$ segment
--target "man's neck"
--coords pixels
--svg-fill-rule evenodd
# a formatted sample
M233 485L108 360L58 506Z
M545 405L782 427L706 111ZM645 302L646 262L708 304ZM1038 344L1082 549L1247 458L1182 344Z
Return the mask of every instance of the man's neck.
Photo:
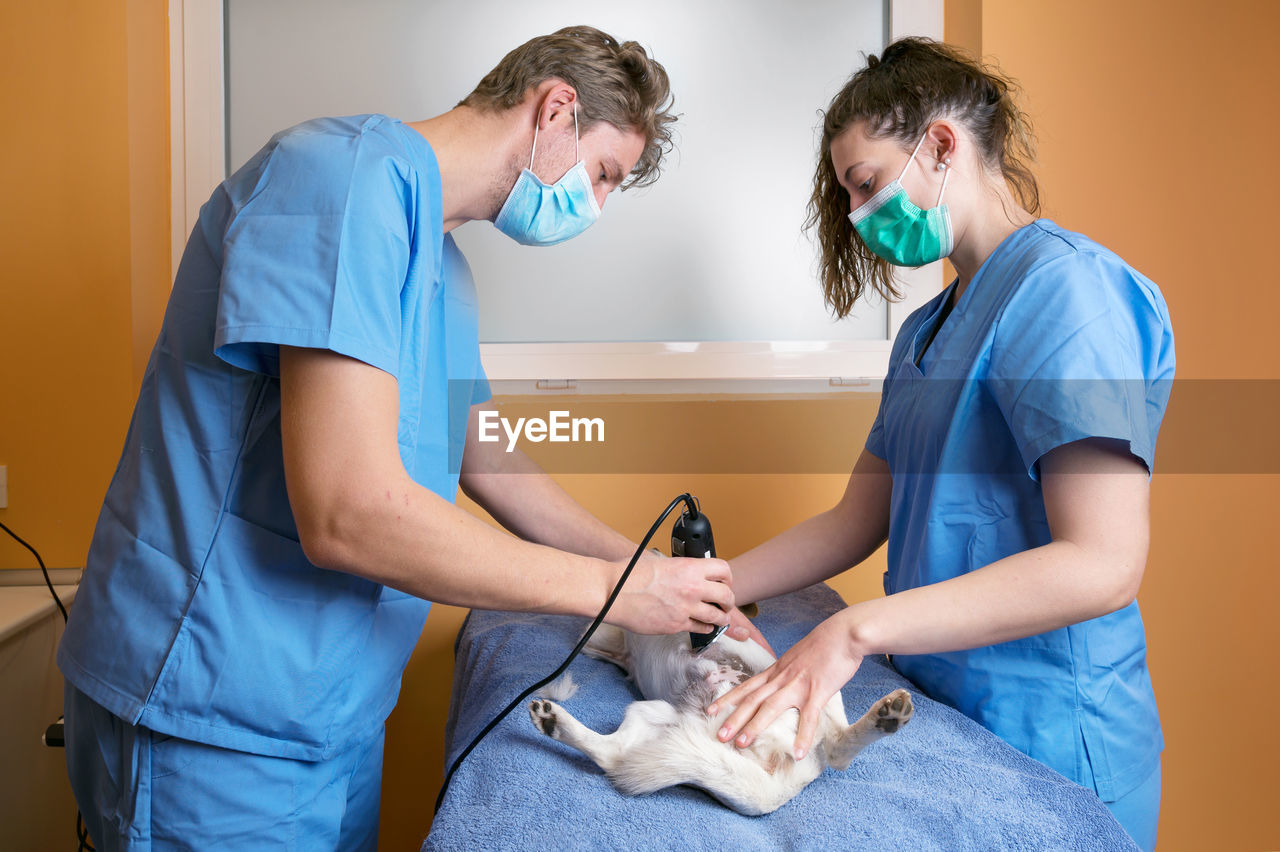
M521 106L502 112L488 112L465 106L460 106L433 118L407 123L408 127L420 133L433 149L441 173L444 227L446 233L466 222L476 219L492 220L496 216L516 174L523 164L530 143L522 129L525 125L532 126L532 115L527 122L520 121Z

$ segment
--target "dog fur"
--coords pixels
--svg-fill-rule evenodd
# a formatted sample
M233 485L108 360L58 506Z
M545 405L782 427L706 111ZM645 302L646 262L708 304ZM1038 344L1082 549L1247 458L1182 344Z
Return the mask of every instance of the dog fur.
M824 708L813 749L799 762L791 755L800 715L790 708L743 750L717 739L717 732L732 708L722 708L714 719L703 709L734 686L771 665L775 658L754 641L738 641L724 635L700 654L693 654L687 634L648 637L603 624L584 649L589 655L610 661L625 669L647 700L632 703L615 733L604 735L588 729L556 702L540 697L529 703L530 718L542 733L583 752L599 765L616 788L629 795L644 794L682 783L699 787L739 813L751 815L767 814L788 802L828 766L842 771L868 745L897 731L913 717L910 694L901 688L883 697L857 722L848 725L841 695L837 692Z

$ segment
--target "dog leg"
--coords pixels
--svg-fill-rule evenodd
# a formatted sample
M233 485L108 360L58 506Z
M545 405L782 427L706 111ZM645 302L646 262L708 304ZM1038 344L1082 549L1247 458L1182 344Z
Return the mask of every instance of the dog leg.
M586 645L584 651L587 656L605 660L612 663L625 670L629 668L629 656L627 648L626 633L622 628L608 624L601 624Z
M643 701L634 703L629 706L619 727L613 734L603 735L587 728L562 707L546 699L536 699L529 704L530 716L536 727L546 735L584 753L608 774L626 760L628 753L637 746L653 739L657 731L678 721L676 708L664 701Z
M898 689L878 700L862 718L842 730L835 730L824 742L830 766L838 770L847 769L852 760L868 745L897 731L911 719L914 711L910 695L906 690Z

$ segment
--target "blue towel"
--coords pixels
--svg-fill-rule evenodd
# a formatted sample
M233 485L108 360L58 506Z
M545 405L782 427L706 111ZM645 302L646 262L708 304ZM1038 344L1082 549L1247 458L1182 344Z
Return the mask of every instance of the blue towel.
M760 818L739 815L695 788L675 787L637 798L618 794L590 758L537 732L524 706L516 708L469 756L457 772L422 850L588 849L797 850L863 849L881 843L912 850L1129 850L1137 848L1096 795L1014 749L956 710L927 698L882 658L868 658L842 693L849 719L861 717L876 699L901 686L913 694L915 718L898 733L866 748L844 772L829 769L782 808ZM586 627L582 619L472 611L457 640L453 697L445 733L449 764L483 726L519 693L557 667ZM581 688L564 706L588 727L605 733L616 729L628 704L642 697L614 665L581 656L569 668ZM812 627L844 605L832 588L821 585L761 603L757 624L779 654L802 638Z

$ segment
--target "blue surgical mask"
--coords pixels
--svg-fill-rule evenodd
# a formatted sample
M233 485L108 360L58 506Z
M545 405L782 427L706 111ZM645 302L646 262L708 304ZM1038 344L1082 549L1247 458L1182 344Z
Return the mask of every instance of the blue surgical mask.
M941 203L950 171L945 162L939 165L945 172L935 208L923 211L910 200L900 182L928 134L921 139L898 178L884 187L865 203L849 214L849 219L867 247L878 256L897 266L915 267L922 266L948 256L954 248L954 236L948 208Z
M494 221L495 228L522 245L547 246L558 244L582 233L599 217L600 211L584 161L580 159L553 185L544 184L531 170L537 139L536 125L529 167L522 171ZM575 157L578 157L578 133L576 102L574 108L575 136Z

